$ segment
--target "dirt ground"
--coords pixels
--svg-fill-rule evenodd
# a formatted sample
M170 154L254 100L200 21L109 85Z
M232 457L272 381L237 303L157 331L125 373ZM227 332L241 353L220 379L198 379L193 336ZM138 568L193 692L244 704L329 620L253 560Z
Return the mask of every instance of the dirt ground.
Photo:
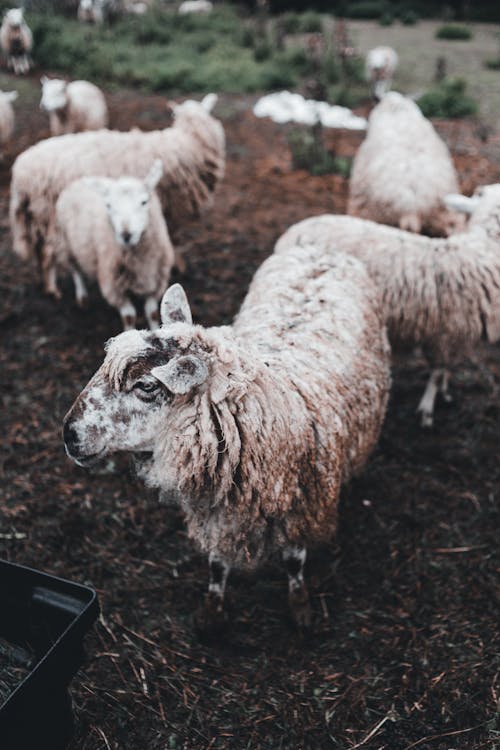
M74 466L64 455L60 433L63 415L103 358L103 341L120 331L119 317L94 292L89 310L77 309L69 283L60 304L42 296L35 267L23 265L11 254L7 218L8 181L14 151L6 153L0 172L0 355L1 369L0 556L91 585L98 590L103 615L87 641L88 662L73 684L78 730L71 750L319 750L325 748L380 750L492 750L500 746L500 723L494 719L499 697L498 515L500 423L500 348L482 349L458 371L453 381L454 405L438 404L435 429L423 433L414 414L428 372L417 358L397 359L389 411L380 444L362 477L344 490L338 535L329 546L312 552L307 569L315 616L313 633L302 638L287 620L286 579L279 565L270 565L252 577L234 574L229 582L230 626L224 638L206 643L197 636L192 617L206 587L206 562L188 542L180 515L147 492L126 467L117 475L95 475ZM252 117L245 98L225 98L218 107L228 136L227 174L212 211L185 227L178 241L185 248L186 274L176 276L186 287L196 320L208 324L228 323L236 312L255 269L270 252L277 236L291 223L308 215L345 210L347 182L338 176L313 177L290 169L284 128ZM474 123L441 123L439 129L452 147L464 189L500 179L499 141L481 142ZM159 127L164 120L163 99L122 93L110 96L114 126ZM16 153L48 132L42 114L20 103ZM353 154L363 135L330 131L328 141L341 154Z

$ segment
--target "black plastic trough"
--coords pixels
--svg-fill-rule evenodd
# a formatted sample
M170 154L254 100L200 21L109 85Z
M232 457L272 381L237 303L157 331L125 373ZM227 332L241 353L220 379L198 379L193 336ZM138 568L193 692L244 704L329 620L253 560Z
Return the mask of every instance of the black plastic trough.
M4 689L0 698L0 750L61 750L67 746L73 731L73 717L71 697L68 691L69 684L84 660L83 639L97 617L99 610L96 593L90 588L27 568L0 560L0 680L11 670L5 664L13 665L12 672L21 676L19 680L6 695Z

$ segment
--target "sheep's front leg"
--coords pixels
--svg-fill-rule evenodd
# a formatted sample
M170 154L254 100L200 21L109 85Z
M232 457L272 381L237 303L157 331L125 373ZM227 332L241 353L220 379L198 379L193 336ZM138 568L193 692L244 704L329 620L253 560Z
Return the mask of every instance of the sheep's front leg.
M285 548L283 552L283 561L288 574L289 604L291 613L296 625L302 628L308 628L311 626L312 614L308 591L304 579L303 573L307 552L305 547L291 546Z
M198 627L203 631L211 631L221 627L226 622L226 615L224 607L224 599L227 580L230 570L230 564L216 552L211 552L209 556L209 581L208 592L205 597L204 603L198 615L197 620Z
M83 277L77 269L73 268L72 267L71 272L75 288L75 293L76 299L78 306L83 308L87 305L88 299L88 293L84 282Z
M433 427L433 415L436 396L438 392L439 384L440 379L443 377L443 370L439 368L432 371L428 381L422 398L417 408L417 413L421 413L421 427Z
M127 299L124 303L120 305L119 309L120 317L121 315L124 330L130 330L136 328L136 322L137 316L135 308L131 301Z
M150 296L146 298L144 306L144 312L148 325L151 330L155 330L159 328L159 307L158 300L154 296Z

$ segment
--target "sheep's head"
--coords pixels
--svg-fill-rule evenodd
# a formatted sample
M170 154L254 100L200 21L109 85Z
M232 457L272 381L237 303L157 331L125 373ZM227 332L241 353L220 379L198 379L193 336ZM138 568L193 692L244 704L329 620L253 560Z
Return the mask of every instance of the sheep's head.
M119 451L152 452L159 432L167 426L169 413L180 399L189 399L192 392L207 387L210 367L210 354L201 347L195 335L189 305L182 287L176 283L166 291L161 304L162 327L154 332L142 330L125 331L107 343L104 363L81 393L64 419L63 432L66 452L78 465L88 466L108 454Z
M11 28L15 29L19 29L23 23L23 8L13 8L8 10L7 10L4 16L5 21Z
M484 226L486 229L492 220L495 233L498 233L498 223L500 220L500 183L488 185L477 187L472 197L468 197L460 194L452 194L445 196L444 203L448 209L461 212L470 217L469 227Z
M129 176L116 179L102 178L85 178L85 184L103 197L109 219L115 235L116 242L124 248L133 248L138 244L150 220L150 206L152 195L163 175L163 162L157 158L146 176L143 180Z
M179 104L174 103L170 103L170 106L174 114L174 118L178 118L181 114L188 114L211 113L217 102L218 96L213 93L208 93L199 103L198 101L189 99Z
M40 104L40 108L47 112L51 112L65 109L68 102L67 88L68 84L65 80L59 79L50 79L43 75L40 80L42 87L42 95Z

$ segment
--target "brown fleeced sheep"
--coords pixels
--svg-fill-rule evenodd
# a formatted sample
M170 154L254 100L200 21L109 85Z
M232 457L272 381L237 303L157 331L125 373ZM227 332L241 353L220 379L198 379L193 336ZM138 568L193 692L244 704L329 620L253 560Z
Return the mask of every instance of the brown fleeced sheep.
M303 245L306 258L311 244L324 251L352 254L364 262L383 295L384 313L392 346L421 347L433 369L427 387L418 407L424 426L432 426L435 397L440 389L445 400L451 400L448 390L449 369L473 351L480 339L496 343L500 338L500 185L482 187L474 198L454 197L448 202L456 209L471 213L467 231L447 238L427 238L353 217L328 215L307 219L291 227L277 242L275 252L281 256L290 252L296 255L297 247Z
M202 102L188 101L174 107L174 126L159 131L145 132L138 131L124 132L104 130L66 135L45 140L29 148L18 157L13 165L9 214L14 252L25 259L35 256L40 260L46 290L51 291L47 275L53 253L55 204L61 191L74 180L84 176L101 175L113 178L128 175L142 179L148 166L158 157L163 162L164 174L156 190L170 231L188 216L196 215L211 202L215 188L223 176L225 161L225 141L223 127L210 113L216 99L215 95L207 95Z
M437 236L445 236L464 228L463 216L448 209L443 202L445 195L459 192L458 181L448 148L414 102L398 93L389 91L373 110L369 118L367 135L355 156L350 181L347 214L389 225L417 233L423 232Z
M64 419L64 437L68 455L83 467L114 451L149 452L140 473L148 485L174 495L184 511L189 535L210 559L210 580L207 611L217 617L222 616L225 581L231 565L252 569L280 549L287 565L291 609L299 624L308 624L310 612L303 572L307 546L330 539L336 530L340 486L363 467L376 443L384 419L390 383L390 352L381 316L379 295L362 264L350 256L329 257L311 246L268 258L256 273L244 303L232 326L208 328L192 324L190 309L181 286L175 285L167 291L161 305L162 328L155 332L127 331L108 342L105 360Z

